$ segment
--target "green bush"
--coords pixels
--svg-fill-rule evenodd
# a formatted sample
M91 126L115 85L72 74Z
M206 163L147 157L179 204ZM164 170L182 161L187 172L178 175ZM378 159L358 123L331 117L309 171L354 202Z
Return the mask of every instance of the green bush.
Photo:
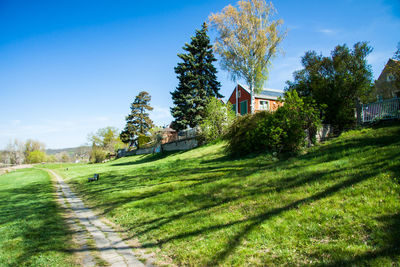
M298 96L296 91L291 92L287 92L285 98L285 104L274 113L263 111L252 115L248 115L240 117L236 120L228 132L226 136L228 143L227 149L230 154L237 156L268 151L275 152L297 152L307 144L307 138L311 140L315 140L315 135L319 126L321 125L321 121L319 117L319 112L316 108L314 103L306 103Z
M37 150L29 152L27 156L25 161L28 163L38 163L45 162L46 160L46 156L45 152Z
M99 163L103 162L106 158L108 153L104 149L97 147L92 147L92 149L90 153L90 156L89 161L92 163Z
M201 139L207 142L210 142L215 140L220 139L227 133L233 122L235 118L235 114L230 103L225 104L216 98L214 97L210 97L205 108L205 114L202 122L200 126L201 132Z
M151 137L146 135L139 135L138 140L138 148L142 148L143 146L151 141Z

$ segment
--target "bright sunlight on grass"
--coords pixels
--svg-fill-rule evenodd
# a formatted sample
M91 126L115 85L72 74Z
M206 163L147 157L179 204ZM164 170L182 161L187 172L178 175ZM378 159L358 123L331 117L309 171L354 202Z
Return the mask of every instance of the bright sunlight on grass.
M90 204L116 223L125 228L130 237L139 239L143 247L158 254L160 262L165 254L177 265L213 266L250 265L352 265L369 264L377 266L396 264L400 261L400 184L400 124L346 132L340 137L324 144L311 148L306 154L295 157L277 159L268 155L237 159L231 159L225 155L223 143L174 154L137 156L125 158L103 164L70 166L67 171L65 167L57 169ZM100 172L100 181L88 183L86 178Z
M68 250L70 244L70 236L66 227L59 213L59 210L54 201L53 194L53 190L50 178L46 171L35 169L24 169L5 174L0 176L0 266L74 266L72 255Z

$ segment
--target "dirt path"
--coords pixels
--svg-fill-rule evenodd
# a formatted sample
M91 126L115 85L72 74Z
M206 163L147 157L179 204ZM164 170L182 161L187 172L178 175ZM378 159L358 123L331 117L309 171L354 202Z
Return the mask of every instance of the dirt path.
M98 265L95 258L91 252L91 250L95 250L97 255L110 266L146 266L135 257L130 246L123 241L113 229L102 222L100 220L90 209L85 207L81 199L74 194L60 176L51 170L47 170L57 179L57 197L59 202L70 211L67 223L69 223L74 232L78 233L75 238L77 242L82 247L79 251L84 266L93 266ZM96 248L88 248L88 240L93 240Z

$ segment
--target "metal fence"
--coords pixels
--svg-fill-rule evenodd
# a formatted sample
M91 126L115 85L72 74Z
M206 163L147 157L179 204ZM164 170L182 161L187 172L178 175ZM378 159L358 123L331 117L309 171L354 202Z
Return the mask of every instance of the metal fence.
M378 102L366 104L362 104L362 108L361 112L362 122L364 123L377 121L382 120L400 118L400 98L394 98L392 99L386 100Z

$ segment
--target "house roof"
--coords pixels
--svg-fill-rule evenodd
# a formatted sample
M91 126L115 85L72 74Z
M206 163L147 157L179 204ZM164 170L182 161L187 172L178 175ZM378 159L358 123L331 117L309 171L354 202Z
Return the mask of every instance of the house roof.
M380 75L379 74L378 80L380 80L384 77L384 73L386 73L388 68L391 66L400 65L400 61L398 60L389 58L389 59L383 69Z
M258 98L270 99L277 100L278 98L279 97L284 98L284 93L282 90L267 88L263 88L261 92L259 94L255 94L255 97ZM238 84L249 93L250 93L249 87L241 84Z
M164 128L160 131L165 132L175 132L177 131L169 127L165 128Z

